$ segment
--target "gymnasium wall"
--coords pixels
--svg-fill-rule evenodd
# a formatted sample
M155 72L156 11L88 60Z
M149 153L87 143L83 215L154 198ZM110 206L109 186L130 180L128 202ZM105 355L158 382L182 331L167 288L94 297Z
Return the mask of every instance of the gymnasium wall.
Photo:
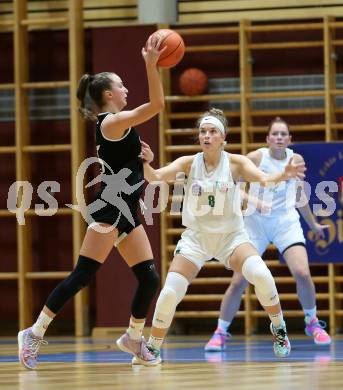
M33 270L47 271L52 270L61 271L70 270L72 266L71 252L72 244L70 217L63 216L32 218L32 254ZM29 69L30 81L41 80L61 80L68 79L67 35L65 31L37 31L31 33L29 42L30 52ZM31 164L32 174L30 180L35 191L40 183L44 180L55 180L61 183L61 191L55 195L60 207L70 202L70 159L68 153L32 154ZM31 121L31 144L69 143L69 120L62 121ZM15 217L2 217L0 221L1 251L1 271L8 272L17 272L16 223ZM18 324L18 306L17 281L9 281L1 280L1 290L6 292L1 299L0 305L1 329L11 325L16 331ZM15 180L15 159L13 154L1 154L0 167L0 209L6 209L7 194L9 187ZM13 50L12 34L1 33L0 37L1 41L1 53L6 53L6 61L0 61L0 83L13 83L13 56L9 55ZM56 281L33 281L35 313L39 312L49 291L56 285ZM2 146L10 146L15 144L14 135L14 123L1 121L0 126ZM61 318L68 319L73 317L72 304L69 304ZM37 203L37 196L34 192L32 204Z

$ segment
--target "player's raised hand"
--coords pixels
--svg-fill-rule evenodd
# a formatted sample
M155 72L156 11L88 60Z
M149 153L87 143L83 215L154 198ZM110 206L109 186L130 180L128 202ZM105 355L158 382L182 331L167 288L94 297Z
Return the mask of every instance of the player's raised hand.
M148 39L145 46L142 49L142 54L143 58L147 65L151 63L152 64L156 65L159 58L161 54L165 51L167 47L160 48L163 38L162 36L158 36L154 34L152 34Z
M297 178L303 180L305 177L305 173L304 173L307 169L304 162L299 162L297 163L293 162L293 157L290 159L285 167L284 172L286 179L295 178Z

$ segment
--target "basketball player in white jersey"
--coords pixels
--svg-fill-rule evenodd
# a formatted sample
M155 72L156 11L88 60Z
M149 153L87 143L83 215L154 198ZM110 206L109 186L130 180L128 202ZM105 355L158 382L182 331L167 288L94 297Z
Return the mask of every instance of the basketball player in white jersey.
M182 215L183 225L187 227L176 247L173 260L164 285L157 302L153 319L152 331L147 346L156 357L156 364L161 362L160 347L173 319L176 307L185 296L188 286L197 275L206 261L214 258L235 271L243 274L246 279L255 286L256 295L270 317L271 323L270 329L274 337L274 352L277 357L287 357L291 349L274 280L269 270L251 242L245 230L241 210L239 188L235 185L241 176L247 181L258 182L265 184L277 182L296 177L303 178L305 169L303 162L295 164L290 160L282 172L270 175L263 173L245 156L229 154L223 150L227 129L227 121L221 110L212 109L199 119L199 140L202 152L195 155L181 157L165 167L155 170L149 164L153 156L148 144L143 144L142 151L145 178L150 182L175 180L177 173L184 172L187 178Z
M316 313L315 287L311 277L305 245L305 240L299 219L299 215L296 209L296 180L292 179L272 187L251 191L254 201L256 196L261 207L264 198L271 202L271 209L267 213L256 208L252 211L248 205L247 215L244 219L246 231L261 257L270 243L275 245L286 261L291 273L295 278L298 297L304 312L305 320L305 333L313 338L316 345L328 345L331 341L330 337L324 329L326 323L318 320ZM295 162L304 162L302 156L294 153L288 147L291 141L288 124L278 116L270 124L267 137L268 148L262 148L248 154L247 157L259 168L267 174L275 174L283 171L292 158ZM228 329L235 315L239 308L242 294L248 283L241 272L235 270L233 279L222 300L218 327L205 347L205 351L222 351L225 347L225 342L228 337ZM298 209L307 223L317 237L322 237L327 226L318 224L307 203Z

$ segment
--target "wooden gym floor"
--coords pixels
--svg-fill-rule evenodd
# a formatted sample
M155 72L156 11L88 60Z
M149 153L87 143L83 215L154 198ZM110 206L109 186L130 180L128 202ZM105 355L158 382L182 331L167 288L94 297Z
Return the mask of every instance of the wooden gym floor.
M70 338L47 338L49 345L41 347L38 370L29 372L18 364L16 339L0 339L0 390L7 390L137 390L180 390L184 389L205 390L237 389L244 390L308 390L343 390L343 337L334 338L332 345L327 347L317 347L310 338L298 337L291 337L292 352L289 358L279 360L273 356L271 336L245 338L237 336L228 342L225 352L215 353L205 353L203 349L207 337L169 337L162 354L164 361L162 365L154 367L130 366L131 359L129 355L119 351L114 345L114 339Z

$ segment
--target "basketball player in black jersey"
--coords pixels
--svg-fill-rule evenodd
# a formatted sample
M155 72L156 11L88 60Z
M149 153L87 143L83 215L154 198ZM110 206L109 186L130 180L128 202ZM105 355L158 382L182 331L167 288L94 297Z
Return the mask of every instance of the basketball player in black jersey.
M81 102L80 112L88 119L96 119L96 142L98 157L102 165L102 183L101 188L89 210L89 225L81 248L77 265L70 275L57 286L49 296L36 322L33 326L18 333L19 359L26 369L36 369L39 346L47 343L43 339L44 334L50 323L66 302L80 290L89 284L92 278L108 256L114 244L138 280L138 286L132 303L130 323L127 331L117 342L119 348L134 355L139 360L143 359L145 365L154 364L154 356L150 353L142 336L142 332L149 307L159 286L159 277L155 269L152 251L148 238L137 214L139 199L143 189L144 178L142 161L140 157L141 145L139 136L133 127L148 120L160 112L164 106L164 96L161 82L156 64L164 49L160 50L160 39L149 38L146 47L141 49L146 68L150 101L130 111L122 111L125 106L128 92L119 76L109 72L104 72L93 75L86 74L80 79L77 96ZM86 106L87 95L92 99L92 111Z

